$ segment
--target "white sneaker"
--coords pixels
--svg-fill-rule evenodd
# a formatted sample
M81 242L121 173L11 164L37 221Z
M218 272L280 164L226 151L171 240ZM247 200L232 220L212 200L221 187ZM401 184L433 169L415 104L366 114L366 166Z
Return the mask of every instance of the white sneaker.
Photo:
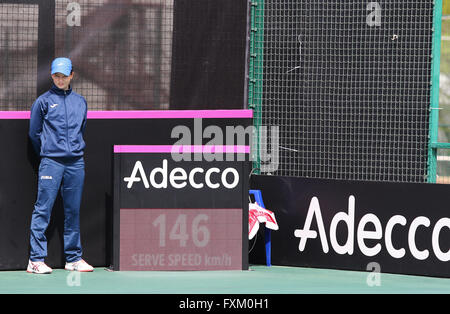
M82 259L78 261L71 263L66 262L65 267L66 270L84 272L91 272L95 269L92 266L87 263Z
M45 274L50 274L52 271L53 270L49 267L43 262L32 262L30 259L29 261L27 271L28 273Z

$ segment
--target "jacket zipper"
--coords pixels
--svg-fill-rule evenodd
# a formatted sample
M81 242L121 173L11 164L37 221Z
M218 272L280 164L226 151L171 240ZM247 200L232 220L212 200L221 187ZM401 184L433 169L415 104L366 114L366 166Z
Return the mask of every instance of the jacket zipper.
M64 91L64 105L66 121L66 141L68 152L71 152L70 147L69 141L68 128L68 119L66 103L66 95L67 91Z

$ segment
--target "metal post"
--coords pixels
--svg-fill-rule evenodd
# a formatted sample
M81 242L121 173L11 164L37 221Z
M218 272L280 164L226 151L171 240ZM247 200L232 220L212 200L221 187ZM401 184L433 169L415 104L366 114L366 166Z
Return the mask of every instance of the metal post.
M437 147L436 144L438 140L439 104L439 87L440 65L441 36L442 12L442 0L434 0L433 29L432 51L431 88L430 114L429 133L428 156L428 166L427 181L430 183L435 183L436 181Z
M256 133L254 139L255 139L253 148L256 151L252 152L254 173L259 174L261 161L260 156L260 132L259 132L262 121L262 108L263 82L263 71L264 49L264 0L257 0L255 1L251 1L251 15L250 38L250 50L249 83L249 108L253 110L253 124Z

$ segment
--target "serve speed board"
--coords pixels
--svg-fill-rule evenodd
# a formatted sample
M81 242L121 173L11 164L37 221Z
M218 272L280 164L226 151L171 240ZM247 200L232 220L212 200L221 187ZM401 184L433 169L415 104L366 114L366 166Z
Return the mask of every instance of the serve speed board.
M114 218L113 269L118 270L219 270L248 269L248 160L248 156L235 153L229 154L218 160L207 161L193 153L189 160L174 161L168 147L162 146L115 146L114 161Z

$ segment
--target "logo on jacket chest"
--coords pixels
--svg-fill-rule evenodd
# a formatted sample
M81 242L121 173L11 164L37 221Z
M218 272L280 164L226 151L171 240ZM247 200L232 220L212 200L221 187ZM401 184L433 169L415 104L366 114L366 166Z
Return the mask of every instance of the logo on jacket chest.
M59 105L57 104L54 104L50 105L50 109L51 107L52 109L57 107Z

